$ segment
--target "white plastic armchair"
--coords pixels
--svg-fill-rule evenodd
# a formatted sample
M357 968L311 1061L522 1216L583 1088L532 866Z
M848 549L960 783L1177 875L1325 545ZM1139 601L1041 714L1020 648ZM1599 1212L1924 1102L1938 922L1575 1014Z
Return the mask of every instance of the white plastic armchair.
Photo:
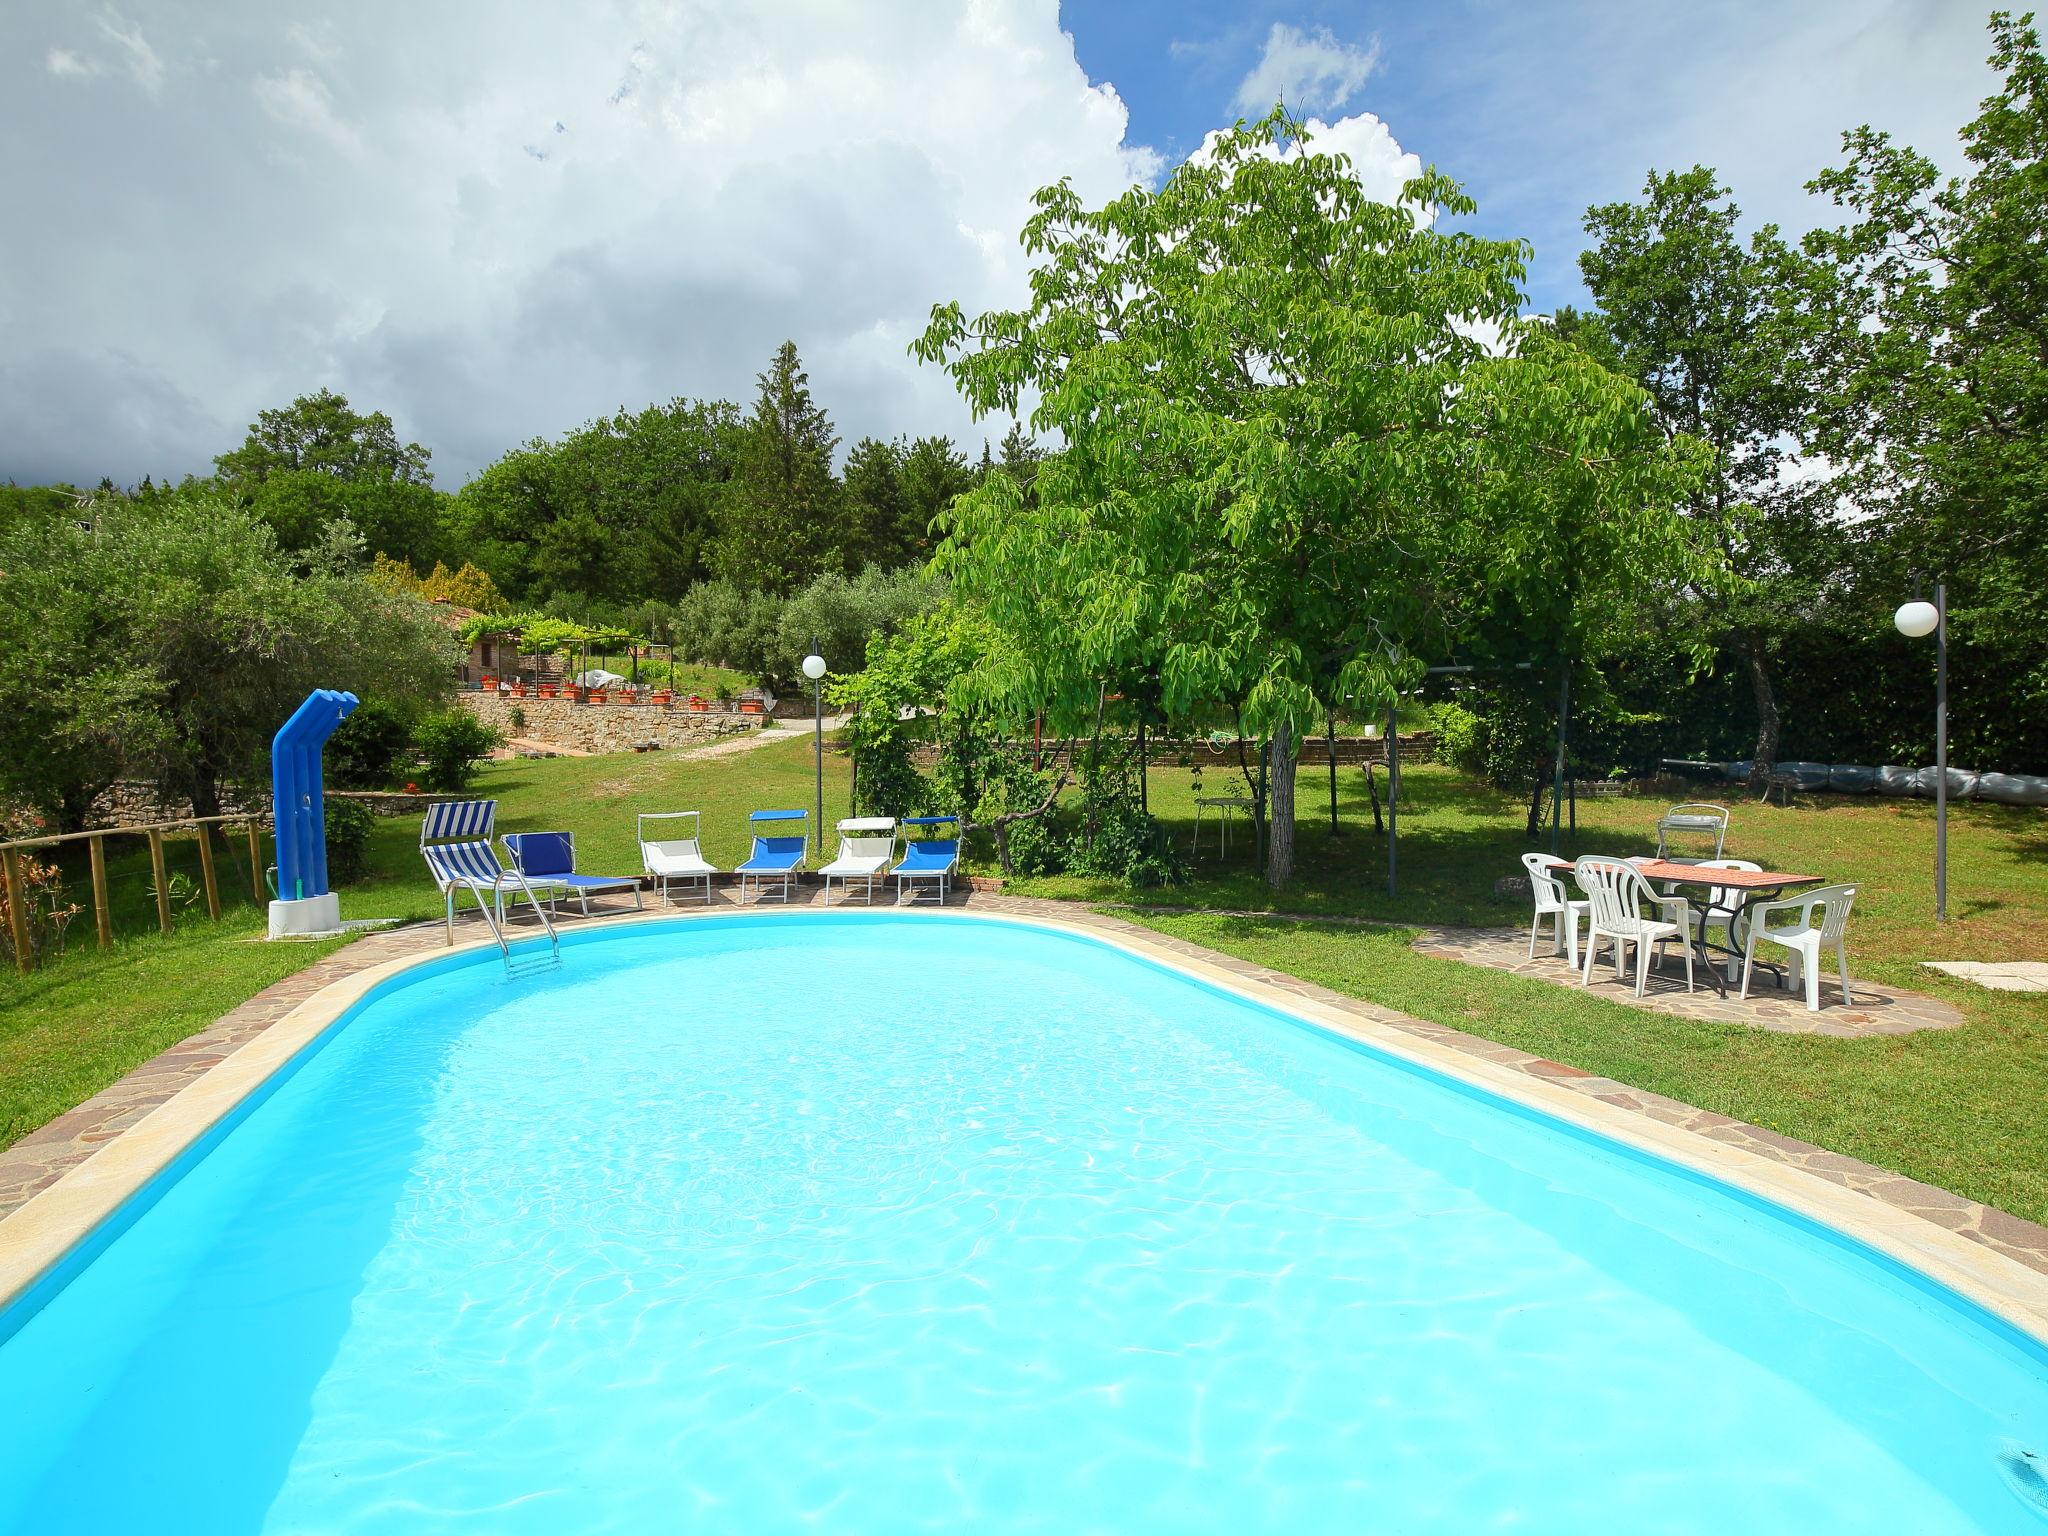
M1582 963L1581 985L1590 985L1590 974L1602 938L1612 942L1617 979L1624 975L1625 945L1636 945L1636 997L1645 994L1652 947L1661 954L1663 944L1676 938L1685 950L1687 991L1694 987L1693 949L1689 941L1692 923L1691 909L1685 898L1655 894L1635 866L1626 861L1588 856L1577 860L1573 877L1589 897L1589 930ZM1645 908L1660 914L1655 918L1643 916Z
M1740 936L1735 930L1736 920L1745 908L1745 891L1738 887L1710 887L1704 908L1694 911L1693 918L1702 932L1717 921L1729 925L1731 945L1740 942ZM1762 866L1752 861L1737 859L1702 860L1696 867L1703 869L1723 869L1755 873L1761 871Z
M1565 953L1573 970L1579 969L1579 924L1589 911L1589 901L1571 898L1546 855L1527 851L1521 857L1531 886L1535 904L1530 933L1529 956L1534 957L1539 934L1545 917L1552 918L1553 953Z
M1750 990L1757 942L1761 940L1787 948L1792 954L1792 982L1803 976L1807 1009L1819 1011L1819 961L1824 950L1833 949L1844 1005L1853 1005L1845 954L1846 927L1858 886L1839 885L1817 889L1800 896L1759 904L1748 909L1741 996L1746 999ZM1784 926L1770 927L1772 917L1791 913L1795 921ZM1818 927L1813 922L1815 907L1822 908Z

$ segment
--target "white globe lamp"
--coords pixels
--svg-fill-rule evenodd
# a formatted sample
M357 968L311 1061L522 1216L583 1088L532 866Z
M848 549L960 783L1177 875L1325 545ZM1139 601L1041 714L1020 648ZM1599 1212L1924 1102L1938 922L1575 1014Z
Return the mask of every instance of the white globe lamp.
M806 656L801 663L802 672L806 678L815 682L821 679L827 671L827 662L819 655L814 653ZM1928 630L1921 630L1916 633L1925 634Z
M1894 618L1895 626L1901 634L1910 638L1923 638L1933 633L1940 623L1940 612L1934 603L1921 600L1914 600L1901 605L1896 611Z

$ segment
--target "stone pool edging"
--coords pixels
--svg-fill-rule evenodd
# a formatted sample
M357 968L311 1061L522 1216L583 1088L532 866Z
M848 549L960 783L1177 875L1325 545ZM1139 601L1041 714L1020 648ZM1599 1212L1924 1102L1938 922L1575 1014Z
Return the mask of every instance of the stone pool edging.
M2048 1343L2048 1229L1853 1159L1442 1026L1437 1026L1107 915L1063 903L974 892L948 907L948 917L1005 921L1081 935L1413 1065L1525 1106L1770 1201L1863 1243L1962 1294L2037 1339ZM121 1126L71 1132L23 1202L0 1220L0 1308L7 1305L68 1256L127 1200L235 1110L375 986L422 963L493 947L479 926L470 928L451 950L436 923L360 941L268 989L220 1022L266 1002L276 1015L226 1054L213 1057L183 1041L47 1128L93 1120L95 1104L110 1100ZM591 918L567 931L617 928L636 923L777 912L719 904L701 909L667 907ZM148 1105L121 1091L152 1074L168 1089ZM39 1131L0 1154L0 1181L24 1144L53 1141Z

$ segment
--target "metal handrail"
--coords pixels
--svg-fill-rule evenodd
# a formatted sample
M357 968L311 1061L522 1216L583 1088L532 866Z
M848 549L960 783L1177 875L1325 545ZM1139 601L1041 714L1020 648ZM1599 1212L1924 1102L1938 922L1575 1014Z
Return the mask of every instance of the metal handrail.
M464 877L459 883L470 890L480 913L493 935L509 975L516 973L510 950L510 943L493 910L494 902L485 900L485 889L479 880ZM514 875L545 930L549 941L551 962L559 965L560 959L558 931L521 870L515 868L507 872ZM493 888L493 898L499 893Z

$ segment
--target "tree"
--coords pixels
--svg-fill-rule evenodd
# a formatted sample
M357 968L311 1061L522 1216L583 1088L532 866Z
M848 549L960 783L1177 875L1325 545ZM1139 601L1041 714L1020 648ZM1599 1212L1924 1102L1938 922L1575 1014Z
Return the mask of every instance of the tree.
M2002 677L1983 713L2016 722L2048 715L2048 664L2039 642L2048 604L2048 309L2048 66L2031 20L1997 11L1989 22L2001 84L1961 135L1970 173L1943 181L1930 159L1865 126L1844 135L1845 162L1810 185L1856 216L1855 223L1807 236L1806 251L1828 271L1806 311L1817 331L1810 355L1819 386L1809 433L1844 472L1834 489L1871 515L1862 543L1867 623L1879 628L1915 573L1948 577L1952 629L1961 643L1987 653L1963 675ZM2008 750L2039 749L2039 729L2003 735Z
M430 485L429 451L417 443L399 444L392 419L382 412L356 413L342 394L323 388L311 395L300 396L287 408L261 411L241 448L219 455L214 462L222 478L237 486L260 482L282 472L313 471L341 481L380 481Z
M355 412L344 395L325 389L296 398L289 407L261 411L241 447L215 457L217 475L253 507L289 550L314 548L330 522L348 520L372 550L425 565L447 553L447 497L433 488L429 451L417 443L401 443L388 414Z
M1024 431L1021 424L1014 421L1002 440L997 464L1024 488L1028 497L1035 480L1039 463L1046 457L1046 452L1031 435Z
M105 600L90 577L100 553L100 538L91 516L67 500L26 509L0 524L0 720L6 721L6 748L0 751L0 802L32 806L63 832L87 826L95 799L119 776L124 752L153 750L160 735L159 679L118 645L108 643Z
M1797 365L1799 331L1780 322L1786 298L1809 281L1801 260L1768 225L1743 244L1735 235L1739 211L1709 168L1649 174L1641 200L1590 207L1584 226L1598 244L1580 256L1581 271L1601 310L1595 315L1561 314L1560 332L1643 386L1667 432L1706 444L1712 465L1686 509L1721 552L1724 579L1683 607L1684 616L1738 656L1749 680L1758 720L1751 783L1762 785L1776 764L1782 726L1770 646L1774 636L1815 601L1821 577L1804 559L1816 547L1813 487L1788 478L1791 440L1806 406Z
M975 477L965 457L950 439L943 436L925 436L912 441L904 455L902 477L906 513L891 542L869 556L886 566L927 560L933 545L932 527L958 496L974 486Z
M867 560L889 566L901 562L883 555L882 550L896 551L907 545L906 531L912 523L903 483L905 449L900 439L886 442L869 436L857 442L846 457L844 483L849 522L858 549Z
M678 400L593 421L555 442L537 438L489 465L458 497L465 552L516 598L533 602L571 593L613 603L675 598L705 577L727 487L735 470L740 425L738 412L730 403Z
M831 469L838 439L824 410L813 402L794 342L784 342L766 371L758 376L760 391L756 407L739 438L736 479L724 503L724 519L713 565L721 575L783 595L824 570L843 569L849 541L843 488Z
M96 503L92 529L49 525L31 545L9 549L0 581L0 609L32 646L39 613L59 616L51 642L0 656L0 701L34 706L57 755L101 748L103 765L155 778L164 794L189 796L198 815L217 814L224 782L258 783L267 777L270 737L313 687L337 687L409 707L446 697L457 652L450 637L419 598L381 591L367 580L360 544L346 524L331 525L323 545L301 558L281 549L269 527L215 483L197 483L144 503L111 498ZM81 623L90 625L90 652L71 639ZM67 793L61 813L74 821L83 810Z
M937 561L1007 638L980 685L1069 727L1118 676L1152 675L1169 718L1220 701L1266 739L1273 803L1266 878L1277 887L1291 876L1295 740L1340 699L1383 700L1418 677L1425 658L1449 644L1471 590L1513 592L1531 612L1554 609L1565 526L1599 557L1574 591L1580 603L1602 602L1620 579L1662 580L1688 546L1669 504L1684 458L1662 438L1641 391L1570 347L1529 347L1517 313L1527 247L1440 229L1475 206L1444 176L1425 174L1392 205L1369 200L1343 157L1316 152L1302 124L1281 114L1219 136L1156 191L1140 187L1093 211L1064 183L1040 191L1023 242L1036 261L1031 307L967 320L956 303L937 305L915 353L946 365L976 413L1016 414L1027 390L1038 394L1032 429L1062 435L1064 451L1040 463L1033 507L1011 474L994 474L953 506ZM1506 340L1498 353L1480 339L1490 325Z

